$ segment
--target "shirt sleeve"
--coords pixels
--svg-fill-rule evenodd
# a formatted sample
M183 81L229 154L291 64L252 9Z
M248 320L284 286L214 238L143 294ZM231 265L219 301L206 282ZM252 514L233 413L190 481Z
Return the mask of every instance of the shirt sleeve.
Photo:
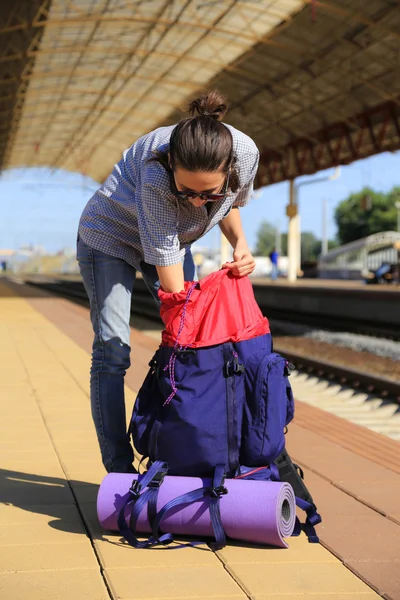
M249 173L247 180L242 187L239 192L233 204L233 207L243 207L247 205L250 199L253 192L254 186L254 182L256 174L258 169L259 163L259 152L257 152L255 156L253 152L248 158L246 162L248 161L250 166Z
M174 201L161 194L159 190L149 183L144 183L141 192L141 201L138 206L138 223L139 231L145 262L157 266L168 266L176 264L183 261L185 253L185 248L181 249L177 231L178 215L178 206Z

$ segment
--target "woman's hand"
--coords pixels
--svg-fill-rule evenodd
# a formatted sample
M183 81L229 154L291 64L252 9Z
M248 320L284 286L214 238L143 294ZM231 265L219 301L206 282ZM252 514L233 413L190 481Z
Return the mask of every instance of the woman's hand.
M246 243L241 242L237 244L234 249L233 254L233 262L228 262L223 264L222 267L231 270L232 274L238 277L242 277L251 274L254 270L256 265L253 257Z

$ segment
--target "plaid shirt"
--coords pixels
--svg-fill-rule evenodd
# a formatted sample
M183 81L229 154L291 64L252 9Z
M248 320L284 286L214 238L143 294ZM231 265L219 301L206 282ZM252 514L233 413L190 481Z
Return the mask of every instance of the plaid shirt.
M97 250L122 259L140 270L140 262L161 266L172 265L183 261L186 248L203 236L228 215L232 207L241 207L247 204L251 196L259 159L259 152L254 142L246 135L232 127L228 126L232 134L240 185L236 193L229 192L224 200L213 202L209 210L204 206L196 208L188 201L177 198L171 190L170 176L160 163L148 160L155 149L167 150L173 126L159 128L143 136L124 152L121 161L115 165L111 174L88 202L82 214L79 225L79 234L85 243Z

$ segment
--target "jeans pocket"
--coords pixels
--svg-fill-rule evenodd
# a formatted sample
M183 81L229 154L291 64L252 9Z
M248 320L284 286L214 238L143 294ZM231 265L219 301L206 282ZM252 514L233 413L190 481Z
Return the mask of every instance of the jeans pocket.
M93 249L84 242L82 238L78 234L76 246L76 257L81 267L87 266L93 264Z

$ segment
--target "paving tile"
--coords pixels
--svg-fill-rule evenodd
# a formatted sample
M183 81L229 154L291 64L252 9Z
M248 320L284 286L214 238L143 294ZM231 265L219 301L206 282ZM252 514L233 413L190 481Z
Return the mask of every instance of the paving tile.
M32 446L38 443L44 443L48 440L49 436L47 431L43 423L41 425L35 428L26 427L22 429L23 428L9 428L4 430L1 434L1 444L7 444L11 442L18 442L21 446L21 440L23 440L23 443Z
M93 450L94 448L98 448L99 444L95 433L91 431L81 431L74 434L72 430L69 432L59 433L52 436L52 440L54 447L59 455L62 456L63 451L71 447L71 437L73 434L73 447L82 451L82 458L85 458L85 450Z
M314 564L295 563L287 564L281 563L263 564L262 568L257 564L243 564L227 565L227 569L249 595L266 594L291 594L300 593L307 594L311 593L318 594L329 593L333 594L356 593L370 591L369 587L341 564L342 563L319 563L317 569Z
M195 547L178 548L179 542L184 541L179 538L175 538L176 546L173 543L169 548L136 549L128 545L125 540L121 541L121 535L117 533L114 536L105 534L102 540L95 540L95 546L103 566L105 569L119 568L152 569L161 569L173 567L179 567L184 568L195 567L220 566L219 560L206 544Z
M398 475L390 470L350 451L314 432L293 425L287 437L288 450L292 457L310 467L315 471L322 474L331 481L340 482L361 482L398 481Z
M82 417L84 418L74 416L70 417L66 414L64 422L60 421L56 423L45 421L46 426L51 432L52 438L54 439L58 437L62 434L66 436L90 432L94 433L95 429L92 419L88 416Z
M334 522L327 513L321 537L328 548L333 550L344 560L392 560L398 557L400 552L400 530L399 525L372 511L369 516L357 518L342 516Z
M400 495L400 476L398 476L398 481L382 482L373 484L362 482L347 482L341 487L374 508L379 511L391 516L396 514L398 512Z
M53 506L51 508L51 514L47 515L47 523L43 523L42 513L39 512L43 507L39 507L38 514L41 517L36 520L27 521L20 527L16 527L15 523L7 523L3 524L0 530L0 546L6 546L36 544L39 540L41 544L54 543L88 543L88 539L85 528L81 519L75 511L67 511L68 507Z
M335 519L340 515L351 516L356 517L360 515L366 515L370 514L369 509L358 502L351 496L341 491L332 484L311 471L304 468L305 482L319 509L322 514L323 522L322 528L325 524L327 515L325 513L328 506L329 514L329 519ZM318 525L318 531L320 531L321 525Z
M68 447L64 448L60 460L61 464L66 467L83 463L91 461L96 462L101 464L101 456L99 447L98 446L90 449L85 449L85 453L83 457L82 451L74 448ZM106 472L103 466L104 474Z
M29 453L25 456L25 460L21 460L20 454L17 461L11 454L3 458L3 453L1 461L2 471L0 471L1 484L6 486L8 481L11 483L16 480L28 480L34 482L47 484L54 483L64 485L66 478L62 468L55 453L53 452L44 460L45 456L42 455L42 460L33 461Z
M139 598L189 598L193 596L207 597L211 592L214 596L223 595L233 598L242 594L242 590L221 565L216 566L206 565L199 567L191 567L187 568L175 567L161 568L155 563L155 568L141 569L132 568L128 569L106 569L105 574L111 588L116 597L120 600L133 600Z
M0 573L0 598L7 600L55 600L111 600L100 573L94 569L86 570L66 570L8 573Z
M113 544L124 544L124 540L119 532L111 532L103 529L98 521L96 501L81 503L80 505L80 509L86 526L89 532L89 534L92 540L105 540Z
M378 560L370 561L360 561L356 560L346 561L346 565L364 580L373 581L374 585L379 591L382 594L386 593L390 597L394 599L400 598L400 558L390 562L386 562ZM400 539L399 537L398 550L400 556Z
M19 402L24 405L34 401L34 394L31 387L28 383L7 381L2 381L0 381L0 404L8 406L9 410L14 411L18 410ZM13 397L13 405L10 406L9 398Z
M280 549L271 547L253 546L231 542L224 548L216 553L224 563L229 565L250 563L254 564L275 563L312 563L337 562L337 558L319 544L310 544L304 534L297 537L288 538L289 549Z
M328 600L378 600L382 597L380 595L372 591L368 592L351 594L343 593L335 594L327 593L327 594L318 592L316 593L308 593L304 594L300 593L278 595L272 594L273 595L258 594L251 596L251 600Z
M355 499L324 480L316 474L308 473L306 481L307 485L310 481L310 488L324 521L317 528L321 539L328 548L344 560L393 560L400 555L400 529L398 525Z
M11 402L4 402L4 410L2 410L2 418L0 424L1 431L6 428L12 426L19 426L22 428L39 426L43 424L43 420L40 412L34 400L33 399L25 402L12 398L13 407L6 406Z
M100 485L106 474L104 467L99 459L95 461L83 461L71 465L65 466L67 477L72 480L79 481L83 481L86 483Z
M98 570L99 566L95 555L89 541L85 544L79 543L52 543L44 544L40 543L27 545L9 546L0 547L0 572L11 571L15 572L28 571L32 571L76 569L94 569Z
M51 522L53 526L57 526L58 519L61 527L63 522L72 522L81 521L80 514L76 505L71 503L63 505L61 504L56 505L52 504L44 505L28 505L16 506L9 504L0 504L0 527L6 524L21 525L42 524L44 528L48 527Z
M74 494L77 500L79 505L87 503L95 503L97 499L99 485L89 484L87 482L71 480L70 483L73 489Z
M38 481L33 478L26 477L22 480L8 481L6 485L1 485L0 490L0 502L4 502L16 505L24 505L65 504L74 503L74 499L68 484L60 479L55 484Z
M220 595L215 596L208 593L206 595L185 597L189 600L240 600L248 600L248 596L241 592L238 587L238 593L228 595L230 596ZM178 596L172 596L168 597L164 596L155 598L154 596L151 596L151 600L175 600ZM148 600L149 596L139 598L135 596L132 596L132 600Z

